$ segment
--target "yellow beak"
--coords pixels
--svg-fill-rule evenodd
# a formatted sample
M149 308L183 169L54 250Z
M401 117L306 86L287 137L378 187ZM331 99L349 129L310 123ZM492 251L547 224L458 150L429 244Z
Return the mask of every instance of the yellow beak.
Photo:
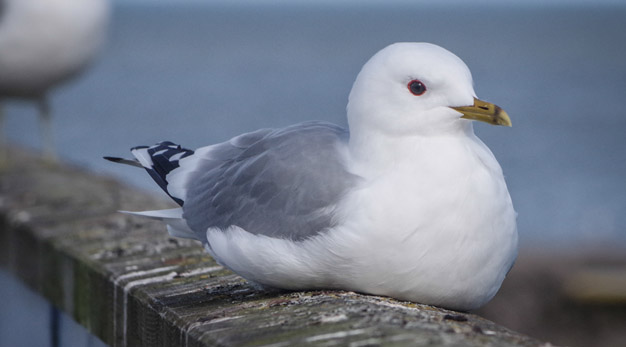
M511 127L512 125L511 121L507 113L502 109L499 106L474 98L474 103L472 106L450 107L453 109L463 114L462 118L476 120L488 123L495 125L499 125Z

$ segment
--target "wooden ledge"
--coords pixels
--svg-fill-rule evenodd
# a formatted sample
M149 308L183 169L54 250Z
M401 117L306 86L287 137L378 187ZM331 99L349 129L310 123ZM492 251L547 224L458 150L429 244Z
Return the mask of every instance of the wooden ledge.
M168 203L126 186L110 178L99 176L69 165L52 165L23 150L11 148L10 162L0 169L0 264L108 344L115 346L194 346L221 345L278 346L305 345L395 345L536 346L542 343L474 315L380 297L337 291L287 292L270 293L257 291L244 280L218 265L195 242L168 237L163 225L116 213L121 209L136 210L172 207Z

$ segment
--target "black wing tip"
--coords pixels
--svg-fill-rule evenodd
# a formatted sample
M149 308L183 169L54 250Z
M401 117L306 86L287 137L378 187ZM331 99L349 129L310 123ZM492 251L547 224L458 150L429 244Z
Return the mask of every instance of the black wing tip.
M103 159L110 161L115 163L124 164L141 168L143 166L136 160L117 157L104 156Z
M156 143L157 144L151 146L143 145L132 147L131 150L132 151L144 149L153 150L158 148L163 149L167 148L193 152L193 151L183 147L179 144L166 140Z

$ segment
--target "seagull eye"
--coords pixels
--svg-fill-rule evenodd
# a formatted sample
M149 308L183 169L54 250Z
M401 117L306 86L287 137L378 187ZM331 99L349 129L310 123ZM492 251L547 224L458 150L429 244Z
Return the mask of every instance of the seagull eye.
M410 81L407 86L411 93L417 96L423 95L426 91L426 86L420 81L415 79Z

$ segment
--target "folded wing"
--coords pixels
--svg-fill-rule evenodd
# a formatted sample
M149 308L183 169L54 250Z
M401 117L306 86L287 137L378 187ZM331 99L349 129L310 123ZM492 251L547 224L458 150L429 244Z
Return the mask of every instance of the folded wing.
M281 129L264 129L236 137L226 142L192 151L168 142L149 147L135 147L133 154L155 180L182 208L182 217L193 232L202 240L208 228L219 228L223 230L235 225L251 233L295 240L303 240L335 226L338 222L335 211L338 203L348 190L357 183L357 177L346 170L344 159L349 133L344 129L326 122L308 122Z

